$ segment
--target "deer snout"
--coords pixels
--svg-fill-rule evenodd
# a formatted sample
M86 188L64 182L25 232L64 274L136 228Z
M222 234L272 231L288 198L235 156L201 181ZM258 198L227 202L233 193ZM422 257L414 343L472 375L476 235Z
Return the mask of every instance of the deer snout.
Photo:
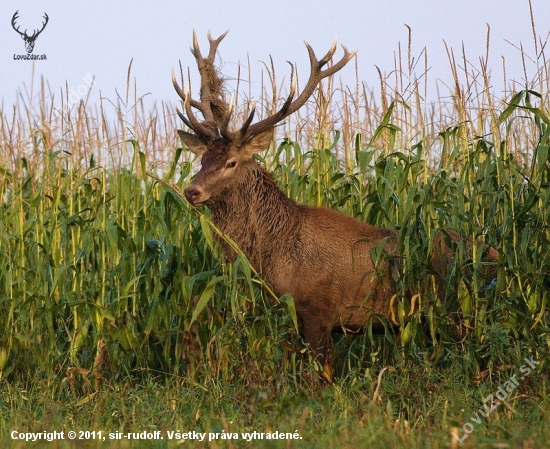
M184 190L184 194L187 200L190 204L195 205L199 204L205 200L203 199L204 193L202 189L198 186L194 185L190 185Z

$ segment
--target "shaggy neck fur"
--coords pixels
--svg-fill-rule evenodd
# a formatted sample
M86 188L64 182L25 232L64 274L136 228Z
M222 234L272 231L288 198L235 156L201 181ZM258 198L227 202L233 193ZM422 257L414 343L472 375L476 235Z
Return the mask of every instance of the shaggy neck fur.
M268 273L272 267L275 254L283 252L289 254L295 246L300 214L298 205L284 194L277 186L269 174L258 164L254 160L246 163L240 168L246 172L240 178L244 182L232 185L207 206L211 209L213 222L239 246L255 268L261 272ZM225 242L221 242L227 259L234 260L236 255Z

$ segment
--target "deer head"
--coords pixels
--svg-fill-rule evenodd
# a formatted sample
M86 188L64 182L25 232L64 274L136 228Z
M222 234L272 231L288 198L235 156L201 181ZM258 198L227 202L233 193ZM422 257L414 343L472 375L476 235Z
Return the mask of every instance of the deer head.
M252 162L254 154L265 150L271 141L275 125L296 111L305 104L321 80L333 74L342 68L352 59L356 52L350 52L343 46L344 55L338 62L326 67L336 51L336 41L322 59L318 60L310 44L305 43L309 56L311 69L309 79L300 94L294 99L297 88L294 76L294 67L291 63L290 93L278 111L254 124L255 108L253 107L247 118L238 130L234 131L229 130L233 104L226 102L223 87L223 80L213 65L218 45L226 35L227 31L215 40L208 34L210 45L208 56L203 57L199 48L196 33L193 31L193 46L191 51L196 60L201 79L200 101L193 100L190 95L190 81L185 93L172 75L174 88L182 100L186 116L178 111L178 115L193 133L178 130L179 135L191 151L202 158L200 170L193 183L185 189L185 197L192 205L207 204L229 189L234 179L239 179L240 167ZM193 109L199 110L204 117L203 121L198 121Z
M22 33L17 26L16 28L16 21L18 18L18 11L16 11L12 18L11 24L15 31L19 33L25 42L26 48L27 53L32 53L34 48L35 42L37 38L44 29L49 19L48 15L45 12L44 17L45 21L44 21L40 30L35 30L31 36L28 36L26 30Z

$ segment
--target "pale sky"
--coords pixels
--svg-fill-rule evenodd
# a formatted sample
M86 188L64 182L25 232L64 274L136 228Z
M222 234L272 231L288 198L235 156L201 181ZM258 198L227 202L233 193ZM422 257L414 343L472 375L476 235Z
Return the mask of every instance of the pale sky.
M0 5L0 96L5 113L11 109L18 91L31 86L33 63L14 59L14 55L26 54L24 42L11 26L12 15L19 9L18 26L29 34L42 23L44 13L48 13L49 23L36 41L33 55L46 54L48 60L35 62L35 81L42 75L57 96L67 82L70 89L76 89L88 74L95 76L91 100L98 99L100 89L104 97L116 99L115 88L124 93L129 62L133 58L132 77L137 80L138 94L149 93L148 100L176 102L177 98L171 84L171 70L178 68L178 61L196 70L189 48L193 29L197 30L202 48L207 49L206 33L210 29L215 37L229 28L229 33L219 48L225 75L235 75L238 62L246 64L249 56L253 73L259 73L272 54L280 81L288 74L287 60L297 63L300 73L307 73L309 63L303 41L307 40L321 57L335 38L351 50L358 49L359 78L371 88L379 84L376 66L387 73L393 70L398 43L406 50L408 35L406 24L412 28L412 54L417 57L426 46L432 85L440 78L449 85L452 81L444 41L460 55L463 44L467 55L476 65L486 51L487 23L491 29L489 65L496 81L502 79L502 56L506 61L508 79L522 80L523 76L519 46L532 58L536 57L528 0L387 0L383 1L357 0L280 0L267 2L258 0L146 1L141 0L95 1L91 2L50 0L28 2L5 0ZM550 0L532 0L536 32L544 42L550 30ZM355 83L354 68L350 65L339 73L344 83ZM538 65L528 59L528 77L534 77ZM259 83L259 77L252 80Z

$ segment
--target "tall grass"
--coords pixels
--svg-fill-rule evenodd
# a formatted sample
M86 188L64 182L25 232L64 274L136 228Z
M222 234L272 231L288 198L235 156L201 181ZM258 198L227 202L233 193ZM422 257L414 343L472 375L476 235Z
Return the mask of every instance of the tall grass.
M279 392L289 388L311 393L311 366L293 321L292 301L271 306L271 294L242 256L233 264L223 261L205 210L194 210L178 194L192 179L191 160L175 138L178 126L172 104L145 113L141 97L131 95L130 69L125 97L98 105L78 104L70 111L58 110L45 82L28 98L22 95L13 109L0 111L0 342L0 382L38 381L63 389L80 401L90 400L104 386L123 380L158 376L220 398L235 386L268 385ZM537 358L546 372L550 340L547 305L550 287L549 232L550 200L550 127L548 78L543 70L520 91L510 84L501 97L493 93L486 59L477 67L462 54L462 68L449 48L452 73L450 92L431 105L425 103L428 64L424 52L416 60L425 66L420 76L412 54L399 55L391 77L380 74L381 94L377 98L358 75L355 90L327 81L317 92L314 101L283 128L272 148L259 157L286 193L299 202L333 207L372 225L399 230L407 282L414 283L430 270L425 260L436 229L453 229L474 240L487 242L499 251L498 277L488 286L477 273L484 265L481 248L456 247L456 260L450 269L449 284L459 287L460 296L422 302L419 309L406 297L397 299L395 318L402 334L335 337L341 362L337 374L350 389L362 378L374 389L377 373L383 366L420 367L430 373L449 363L460 367L459 375L476 379L495 376L497 380L529 354ZM467 334L458 343L449 337L448 314L461 310ZM403 399L395 416L419 417L412 404ZM546 379L531 394L546 392ZM389 390L382 393L392 397L401 393ZM541 68L547 64L541 52Z

